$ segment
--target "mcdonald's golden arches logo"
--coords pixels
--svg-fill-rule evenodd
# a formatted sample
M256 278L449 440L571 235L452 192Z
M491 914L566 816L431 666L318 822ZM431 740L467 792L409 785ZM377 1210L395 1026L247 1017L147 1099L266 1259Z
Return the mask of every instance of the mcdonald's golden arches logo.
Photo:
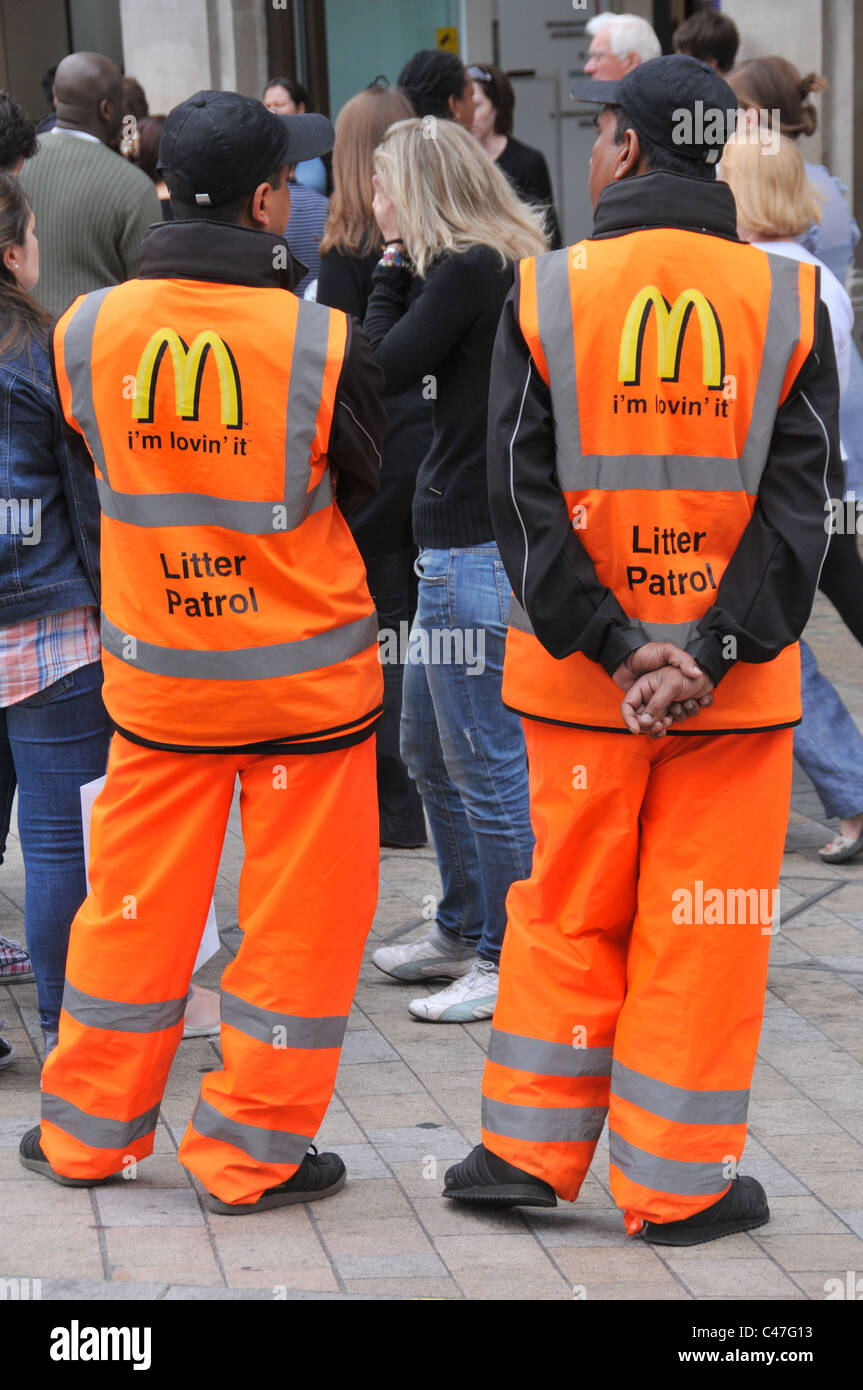
M686 289L677 296L672 307L655 284L641 287L631 301L621 332L618 379L626 385L638 385L640 381L643 340L652 311L655 315L659 377L664 381L674 382L678 381L684 337L694 310L697 315L702 345L702 379L705 386L714 390L722 389L724 377L724 343L720 321L712 304L700 290Z
M176 331L166 326L154 332L143 349L136 373L132 412L133 418L141 423L153 423L157 379L162 362L169 351L173 371L177 417L184 420L197 421L204 368L211 357L216 367L220 393L221 423L228 428L237 429L242 426L242 398L240 380L236 362L228 344L212 330L200 331L188 347Z

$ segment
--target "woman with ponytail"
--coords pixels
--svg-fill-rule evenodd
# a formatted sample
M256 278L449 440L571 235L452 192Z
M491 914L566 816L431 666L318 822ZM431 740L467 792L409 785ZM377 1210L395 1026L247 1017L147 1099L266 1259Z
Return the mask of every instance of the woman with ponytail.
M779 132L795 141L801 136L813 136L817 128L817 110L810 98L827 88L826 80L813 72L803 77L790 61L778 56L749 59L736 68L727 79L742 106L757 124L761 111L772 129L775 111L779 113ZM813 224L800 239L802 244L827 266L843 285L861 234L845 197L848 188L824 166L805 161L806 176L815 189L821 205L821 220Z

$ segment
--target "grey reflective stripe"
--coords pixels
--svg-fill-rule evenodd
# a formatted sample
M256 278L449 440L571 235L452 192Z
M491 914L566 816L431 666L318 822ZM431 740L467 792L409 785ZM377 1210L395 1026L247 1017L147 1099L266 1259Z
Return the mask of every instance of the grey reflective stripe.
M626 1067L615 1061L612 1070L611 1093L653 1114L675 1122L694 1124L740 1124L746 1122L749 1097L749 1090L690 1090L666 1083Z
M58 1127L92 1148L121 1149L150 1134L155 1128L159 1114L159 1103L144 1113L126 1121L91 1115L63 1098L43 1090L41 1104L42 1119Z
M539 333L549 372L549 381L554 413L558 483L563 491L582 485L571 481L577 472L580 478L581 441L576 382L576 370L569 270L569 249L564 249L540 256L535 263L538 325Z
M284 501L289 517L302 512L311 476L310 453L315 434L317 416L321 401L329 335L330 313L324 306L300 299L290 370L286 408Z
M634 490L675 490L740 492L748 490L738 458L731 458L671 455L589 455L577 459L577 472L570 471L569 490L589 489L599 491Z
M698 625L696 619L688 622L674 623L630 622L629 626L644 632L650 641L659 642L671 642L683 648L698 635Z
M572 1077L580 1076L605 1077L610 1076L612 1061L612 1047L575 1047L570 1044L541 1040L492 1029L487 1058L492 1062L504 1066L540 1075Z
M657 1191L683 1195L706 1195L721 1192L729 1186L730 1178L725 1171L727 1164L720 1162L701 1162L663 1158L636 1147L611 1130L609 1150L610 1161L632 1182Z
M302 1162L311 1142L310 1137L279 1130L269 1130L228 1119L201 1097L197 1102L190 1124L200 1135L232 1145L259 1162L298 1164Z
M546 1107L524 1106L499 1101L484 1096L482 1103L482 1125L488 1131L505 1137L546 1142L556 1141L579 1142L596 1140L601 1134L607 1112L607 1107Z
M338 664L377 643L378 623L376 613L326 632L293 642L226 650L175 649L152 644L123 633L101 612L101 641L106 650L129 665L152 673L175 678L218 680L255 680L297 674Z
M629 629L644 632L648 640L659 642L670 641L683 648L699 634L697 619L679 623L655 623L630 620L627 625ZM536 636L530 620L523 607L513 595L511 600L509 618L509 626L519 631Z
M800 327L799 262L790 258L768 254L771 277L771 289L763 352L747 437L741 455L741 471L749 493L756 495L768 456L783 382L790 359L799 341Z
M304 1017L286 1014L261 1008L223 990L221 994L221 1016L222 1022L260 1041L280 1047L311 1049L341 1048L348 1016Z
M63 1009L78 1021L90 1027L130 1033L155 1033L175 1026L182 1020L188 1000L185 994L181 998L145 1003L135 1003L108 1000L82 992L73 986L66 980L62 1002Z
M80 427L91 455L104 477L108 477L102 442L95 415L92 391L92 353L95 324L104 299L114 287L109 286L87 294L66 328L63 345L64 366L71 385L72 412Z
M266 535L295 529L310 515L331 505L333 500L330 473L327 467L319 484L295 504L294 510L290 513L282 500L256 501L229 499L194 493L158 494L132 494L115 491L101 479L97 479L102 512L113 520L143 527L216 526L240 533L254 535Z
M530 621L523 607L513 593L510 604L509 619L509 626L518 630L529 634L535 636L534 630Z

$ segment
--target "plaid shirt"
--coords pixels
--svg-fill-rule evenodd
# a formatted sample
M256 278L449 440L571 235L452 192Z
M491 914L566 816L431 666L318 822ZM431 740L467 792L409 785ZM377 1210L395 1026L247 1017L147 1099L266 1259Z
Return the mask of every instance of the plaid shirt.
M101 652L97 609L92 605L73 608L17 623L0 626L0 708L13 705L46 688L70 672L99 660Z

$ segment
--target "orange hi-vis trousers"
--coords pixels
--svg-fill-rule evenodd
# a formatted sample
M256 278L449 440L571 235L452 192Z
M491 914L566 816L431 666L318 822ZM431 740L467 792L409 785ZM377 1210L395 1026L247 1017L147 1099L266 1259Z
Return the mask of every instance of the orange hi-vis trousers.
M206 1075L178 1156L211 1193L228 1203L248 1203L295 1173L317 1131L331 1096L365 942L377 902L379 852L374 736L346 749L317 754L182 754L141 747L115 734L110 750L106 785L95 802L91 828L90 891L72 926L58 1044L43 1066L41 1144L53 1168L69 1177L102 1177L124 1169L151 1152L165 1083L182 1031L187 994L220 858L237 775L245 854L239 889L239 923L244 940L221 980L221 1068Z
M793 731L657 738L583 730L525 719L535 849L531 879L514 883L509 892L498 997L483 1084L483 1144L498 1156L549 1183L564 1199L575 1200L608 1117L611 1192L632 1234L647 1220L660 1223L686 1218L714 1203L729 1186L744 1147L749 1090L763 1015L767 966L790 797Z

